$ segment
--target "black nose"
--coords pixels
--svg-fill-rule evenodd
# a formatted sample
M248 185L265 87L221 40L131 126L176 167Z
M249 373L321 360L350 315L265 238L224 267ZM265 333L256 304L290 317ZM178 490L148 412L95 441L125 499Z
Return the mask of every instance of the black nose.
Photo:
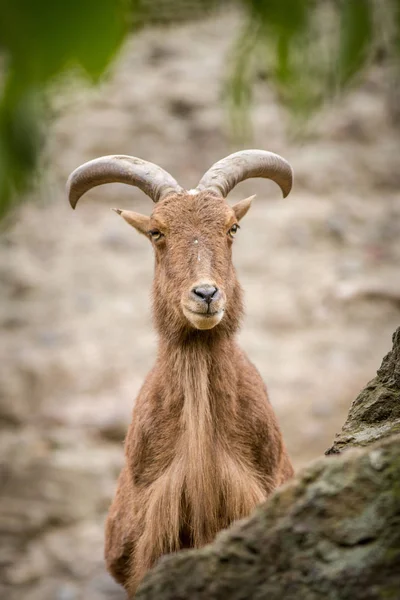
M209 304L210 304L212 300L215 296L218 291L217 287L206 284L201 286L192 289L192 291L195 295L196 296Z

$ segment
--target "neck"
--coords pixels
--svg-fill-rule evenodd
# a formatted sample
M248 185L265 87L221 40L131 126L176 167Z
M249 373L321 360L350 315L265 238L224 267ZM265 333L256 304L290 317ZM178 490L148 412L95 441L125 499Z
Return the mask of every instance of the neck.
M219 490L214 490L216 477L215 453L219 445L223 445L226 434L226 413L233 410L237 400L236 396L235 341L230 337L211 336L204 332L197 331L188 337L185 344L174 344L167 340L160 340L159 357L164 379L168 375L177 412L181 431L177 453L184 467L185 479L185 497L188 503L189 517L193 527L193 538L195 545L199 546L211 540L215 534L217 526L219 506Z
M207 451L207 443L216 437L223 440L226 435L226 422L227 414L235 413L238 400L238 358L240 351L233 337L215 337L203 334L208 332L197 331L187 339L185 344L173 344L168 340L160 340L158 363L161 378L170 380L171 390L168 397L177 410L186 433L192 449L200 454ZM204 464L204 456L196 457ZM197 463L194 456L192 465ZM199 445L196 450L196 439Z
M181 388L184 382L190 376L194 378L207 380L207 394L212 396L214 391L225 385L229 389L229 380L236 379L235 359L239 350L234 336L221 334L215 335L212 330L208 331L199 331L195 330L178 342L162 336L159 341L158 362L163 365L177 389Z
M183 543L191 547L199 547L211 541L219 530L250 513L254 506L264 500L265 493L256 470L252 466L249 444L243 442L239 379L242 373L241 352L237 346L233 335L211 335L212 332L193 331L179 345L168 337L160 336L157 364L153 374L158 392L153 405L155 419L159 419L162 412L161 430L169 422L171 434L157 440L157 456L166 458L163 466L152 484L147 487L149 502L148 521L161 527L155 538L160 540L160 554L181 548Z

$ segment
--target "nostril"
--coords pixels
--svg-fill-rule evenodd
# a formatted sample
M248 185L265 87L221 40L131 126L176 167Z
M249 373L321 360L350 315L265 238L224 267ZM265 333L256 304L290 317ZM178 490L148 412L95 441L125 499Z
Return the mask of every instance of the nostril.
M219 289L214 286L208 285L204 285L194 288L193 288L192 292L197 296L209 304L210 304L213 298Z

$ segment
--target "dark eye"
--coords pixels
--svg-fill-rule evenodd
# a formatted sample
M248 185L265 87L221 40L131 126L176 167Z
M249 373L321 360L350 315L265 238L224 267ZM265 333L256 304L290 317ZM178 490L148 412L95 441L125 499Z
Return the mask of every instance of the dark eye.
M148 233L152 240L156 242L160 240L163 236L164 237L162 233L158 230L155 229L148 232Z
M235 224L229 229L228 234L231 238L235 237L235 236L240 228L238 224Z

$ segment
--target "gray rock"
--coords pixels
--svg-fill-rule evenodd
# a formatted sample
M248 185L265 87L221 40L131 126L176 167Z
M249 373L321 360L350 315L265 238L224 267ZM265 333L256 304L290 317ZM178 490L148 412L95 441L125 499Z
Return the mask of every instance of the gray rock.
M384 358L375 378L369 382L352 404L346 421L341 431L336 437L333 445L325 453L332 454L338 453L347 448L357 446L364 446L394 434L400 433L400 326L393 335L393 348Z

